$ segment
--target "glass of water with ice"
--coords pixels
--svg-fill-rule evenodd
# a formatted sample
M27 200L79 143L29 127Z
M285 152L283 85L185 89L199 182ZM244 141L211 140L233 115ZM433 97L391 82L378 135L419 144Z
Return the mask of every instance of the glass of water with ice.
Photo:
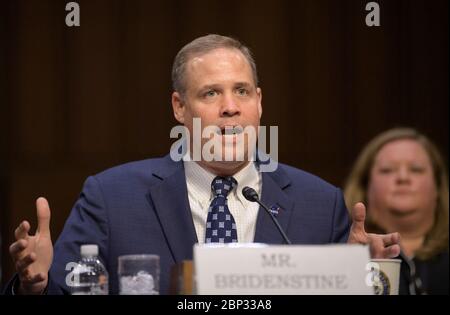
M142 254L140 255L127 255L119 256L118 261L118 274L120 290L120 295L155 295L159 294L159 278L160 268L158 255L152 255Z

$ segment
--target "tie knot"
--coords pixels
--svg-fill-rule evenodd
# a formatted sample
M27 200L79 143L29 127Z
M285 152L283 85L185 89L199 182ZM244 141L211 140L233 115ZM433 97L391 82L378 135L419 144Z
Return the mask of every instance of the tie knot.
M214 196L222 196L226 198L228 195L230 191L231 191L237 186L237 182L233 177L229 176L230 177L215 177L213 181L212 180L211 188L214 194Z

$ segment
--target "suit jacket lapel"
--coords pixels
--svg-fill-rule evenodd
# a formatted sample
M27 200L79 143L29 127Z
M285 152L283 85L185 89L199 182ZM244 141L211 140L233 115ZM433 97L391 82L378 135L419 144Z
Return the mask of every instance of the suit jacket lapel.
M175 262L180 262L187 259L192 259L192 251L193 245L197 242L197 238L190 208L186 184L183 162L174 162L170 160L170 157L166 157L168 166L159 170L152 175L161 179L161 183L153 185L150 189L149 198L155 209Z
M276 218L287 235L289 235L287 230L294 203L286 194L283 190L290 185L290 181L285 173L279 168L275 172L269 173L266 172L262 173L262 178L263 182L262 187L262 196L261 201L270 208L272 206L278 206L280 209ZM260 208L258 213L257 222L254 241L259 243L278 244L283 244L284 242L282 237L275 225L264 209Z
M182 162L173 162L168 155L166 158L167 165L153 174L162 181L150 187L149 196L149 202L153 205L165 235L175 262L180 262L187 259L192 259L192 249L194 244L198 242L192 217L187 191L184 168ZM290 181L285 173L279 168L274 172L268 173L266 172L262 173L262 202L269 207L276 205L281 209L276 217L284 231L289 235L287 230L294 203L286 194L283 190L290 185ZM284 242L281 235L265 210L260 208L258 214L254 242L273 244L283 244Z

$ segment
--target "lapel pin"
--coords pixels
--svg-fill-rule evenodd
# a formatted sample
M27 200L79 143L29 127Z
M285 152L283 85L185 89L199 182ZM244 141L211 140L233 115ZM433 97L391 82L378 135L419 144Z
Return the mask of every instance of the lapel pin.
M272 205L270 208L271 213L275 216L277 216L278 215L280 210L281 210L279 206L277 205Z

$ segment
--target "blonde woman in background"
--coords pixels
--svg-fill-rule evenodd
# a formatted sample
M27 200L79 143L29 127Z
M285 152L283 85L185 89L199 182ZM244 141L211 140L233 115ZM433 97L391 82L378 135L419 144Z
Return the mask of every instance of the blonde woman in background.
M435 145L425 136L414 129L406 128L395 128L382 133L373 139L361 152L348 178L344 192L348 209L357 202L363 201L367 206L366 230L373 233L398 231L401 237L400 242L402 250L400 257L402 260L400 286L400 294L449 294L448 268L449 198L448 177L444 162Z

